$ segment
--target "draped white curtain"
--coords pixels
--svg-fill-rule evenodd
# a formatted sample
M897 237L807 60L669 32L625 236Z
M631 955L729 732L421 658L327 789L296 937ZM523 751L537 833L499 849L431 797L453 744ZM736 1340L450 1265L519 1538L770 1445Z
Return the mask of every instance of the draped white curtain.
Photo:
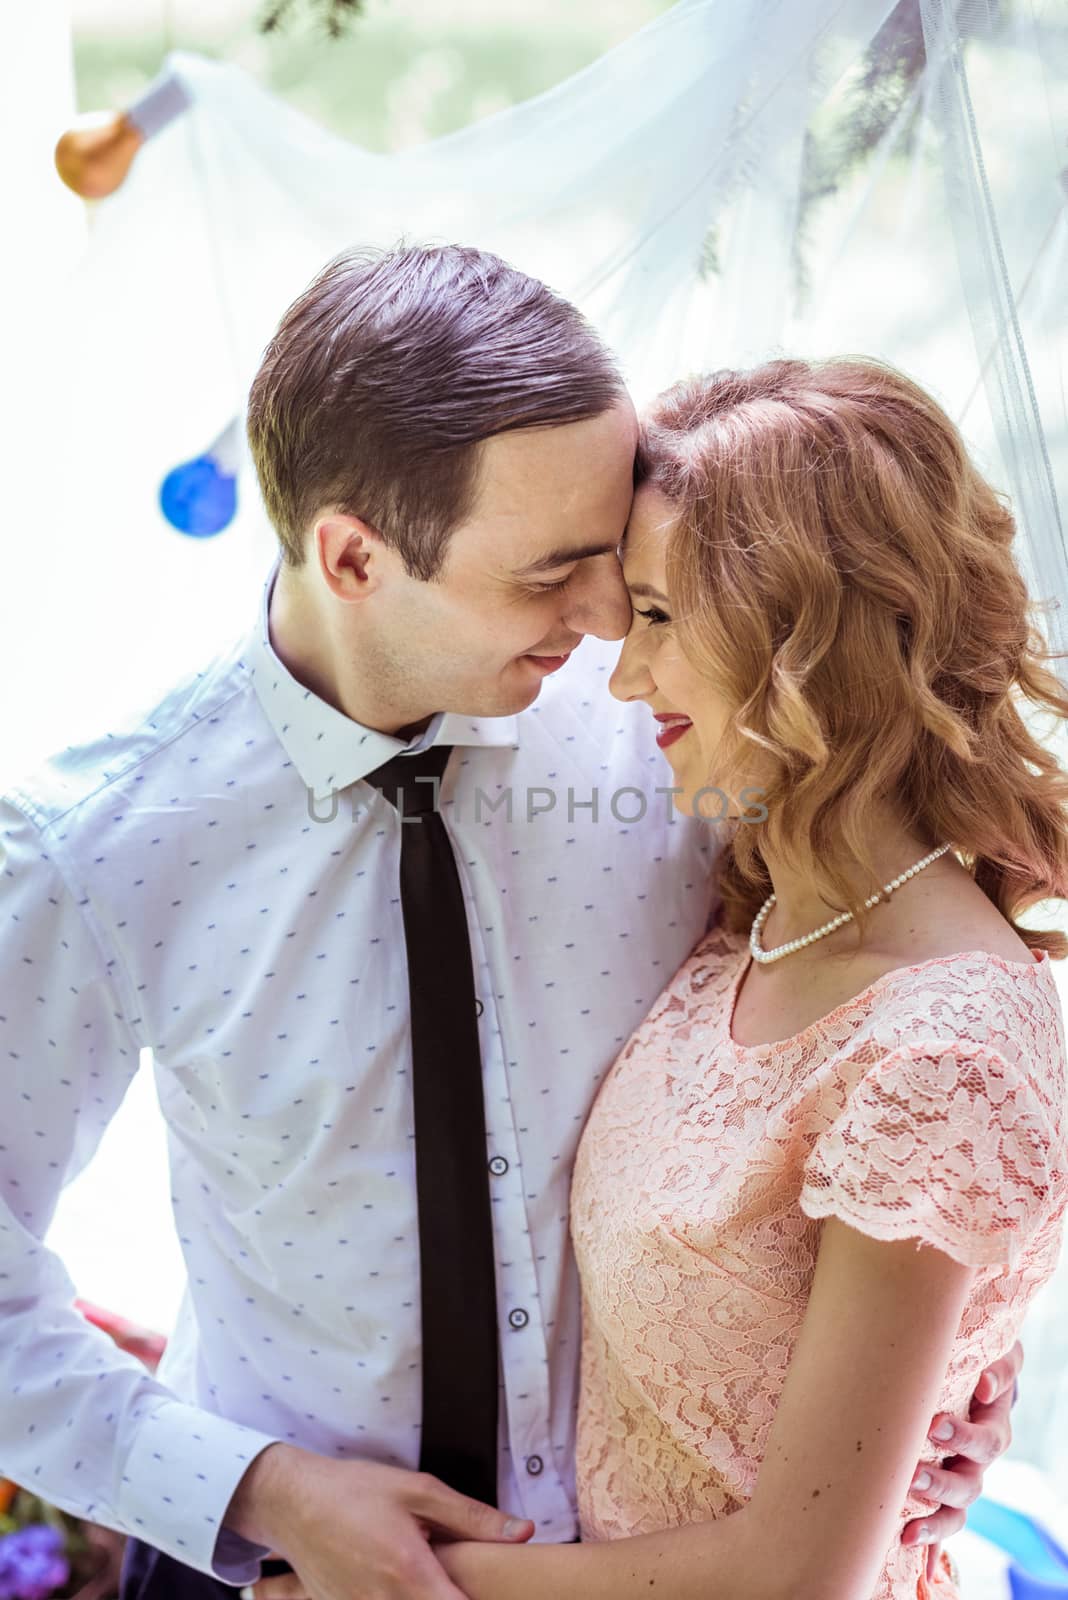
M0 772L66 736L84 704L89 725L129 691L131 659L146 695L231 627L272 547L250 475L243 477L239 518L218 538L196 542L168 527L157 508L158 485L172 467L201 453L242 406L250 377L278 315L330 254L351 243L454 238L492 247L577 300L620 352L639 399L685 371L750 361L772 353L869 352L898 362L940 395L1021 515L1021 557L1037 596L1068 595L1068 561L1055 484L1068 482L1063 287L1068 219L1060 173L1068 106L1063 0L1029 0L1010 35L971 47L965 75L957 28L988 1L921 0L929 67L913 95L919 118L908 162L899 159L909 119L900 116L873 157L827 202L804 205L813 149L835 147L866 50L894 7L882 0L682 0L672 10L555 90L431 144L384 157L344 142L281 103L235 67L180 54L169 59L195 104L141 151L123 188L96 209L89 251L33 328L35 405L21 412L25 449L46 440L49 470L24 489L31 524L46 506L50 550L71 581L34 592L38 544L16 537L31 570L9 592L0 668L16 660L44 618L61 640L29 706L13 707ZM31 228L18 243L30 273L48 260ZM1068 597L1050 631L1068 649ZM82 689L74 708L67 689L73 674Z
M1020 516L1020 555L1036 597L1061 603L1046 623L1053 644L1068 650L1066 341L1068 34L1065 0L1032 0L1015 8L1015 25L961 47L961 35L990 20L994 0L919 0L928 66L868 161L838 175L834 195L812 199L818 162L841 150L866 53L894 7L889 0L686 0L557 89L432 144L384 157L343 142L278 101L236 68L179 53L166 64L191 94L192 108L142 149L123 188L97 208L87 249L80 249L70 203L41 166L42 83L54 135L70 102L69 44L59 6L19 6L3 27L23 27L22 49L7 50L6 107L35 127L28 173L5 250L14 260L19 292L3 295L8 336L4 572L0 603L1 783L56 746L106 727L109 715L160 690L250 616L274 542L245 469L236 521L214 539L192 540L169 527L158 509L158 487L170 468L201 453L240 410L262 349L282 310L331 254L350 244L451 239L491 247L576 300L619 351L639 401L685 371L751 362L772 354L869 353L898 363L940 397ZM1068 1283L1049 1293L1037 1313L1026 1391L1036 1399L1023 1446L1068 1481L1066 1385L1060 1375Z

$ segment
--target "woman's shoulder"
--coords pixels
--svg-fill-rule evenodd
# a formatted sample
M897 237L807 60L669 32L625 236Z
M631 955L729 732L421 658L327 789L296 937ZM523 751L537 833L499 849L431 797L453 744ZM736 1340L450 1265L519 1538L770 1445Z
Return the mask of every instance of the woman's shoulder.
M918 926L912 918L885 942L877 937L867 945L863 957L876 973L881 965L887 970L925 960L943 959L950 961L957 956L982 954L1025 967L1034 960L1034 953L1009 922L969 885L966 899L950 893L940 915L925 917ZM977 915L976 900L981 907Z
M859 958L868 975L868 981L899 971L926 970L948 986L966 984L976 971L988 974L991 982L1011 987L1014 981L1026 981L1036 971L1048 972L1052 961L1046 951L1032 949L1008 921L973 882L950 881L938 896L926 901L921 917L900 915L884 931L873 926L875 936Z
M985 1053L1025 1067L1028 1077L1063 1080L1066 1068L1064 1022L1050 955L1045 951L1033 951L1022 942L983 940L958 948L917 955L915 961L888 963L879 971L879 962L863 993L869 1036L885 1050L923 1053L929 1048L955 1055Z

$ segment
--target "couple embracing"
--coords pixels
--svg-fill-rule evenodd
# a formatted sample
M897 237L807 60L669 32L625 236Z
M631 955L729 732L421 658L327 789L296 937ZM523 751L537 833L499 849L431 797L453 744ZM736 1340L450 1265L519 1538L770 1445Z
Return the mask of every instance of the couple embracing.
M124 1600L192 1600L250 1587L259 1600L564 1600L666 1595L672 1600L951 1600L957 1589L942 1544L1006 1443L1024 1310L1056 1263L1068 1186L1064 1031L1051 967L1065 936L1016 920L1033 903L1068 894L1068 777L1027 728L1025 703L1068 716L1012 553L1013 520L933 398L874 360L787 361L681 381L637 418L612 358L572 306L491 255L445 247L342 256L287 311L251 387L249 445L281 549L250 633L129 725L47 762L3 800L6 1057L0 1465L53 1500L128 1533ZM189 1286L162 1367L152 1379L79 1322L63 1267L42 1243L60 1185L89 1157L148 1046L153 1054Z

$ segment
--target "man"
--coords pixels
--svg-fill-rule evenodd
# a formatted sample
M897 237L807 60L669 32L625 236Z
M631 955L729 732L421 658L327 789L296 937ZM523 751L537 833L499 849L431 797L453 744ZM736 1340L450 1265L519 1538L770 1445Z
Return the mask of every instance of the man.
M674 813L650 723L604 687L631 612L616 553L629 511L637 421L613 362L574 308L491 256L452 247L342 257L287 312L251 389L248 437L282 552L249 638L183 682L135 725L55 758L2 804L6 1092L0 1155L1 1467L59 1504L129 1533L126 1600L202 1595L255 1581L268 1551L281 1551L295 1572L261 1580L264 1595L456 1597L429 1544L435 1536L575 1538L572 1454L580 1305L567 1239L568 1176L579 1132L602 1074L706 927L714 897L714 832ZM169 1132L175 1213L190 1278L176 1330L155 1381L77 1318L70 1281L42 1243L60 1185L86 1162L148 1047ZM984 1377L976 1422L953 1441L960 1467L934 1476L932 1534L949 1532L1005 1437L1016 1353ZM415 818L419 782L434 792Z

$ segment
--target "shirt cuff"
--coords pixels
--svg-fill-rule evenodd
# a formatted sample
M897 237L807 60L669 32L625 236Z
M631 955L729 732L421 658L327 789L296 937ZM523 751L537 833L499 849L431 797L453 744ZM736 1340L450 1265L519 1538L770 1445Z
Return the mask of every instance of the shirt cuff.
M259 1580L261 1561L269 1551L221 1525L234 1493L253 1459L279 1439L177 1400L164 1400L141 1420L122 1475L117 1510L128 1532L188 1566L238 1587Z

